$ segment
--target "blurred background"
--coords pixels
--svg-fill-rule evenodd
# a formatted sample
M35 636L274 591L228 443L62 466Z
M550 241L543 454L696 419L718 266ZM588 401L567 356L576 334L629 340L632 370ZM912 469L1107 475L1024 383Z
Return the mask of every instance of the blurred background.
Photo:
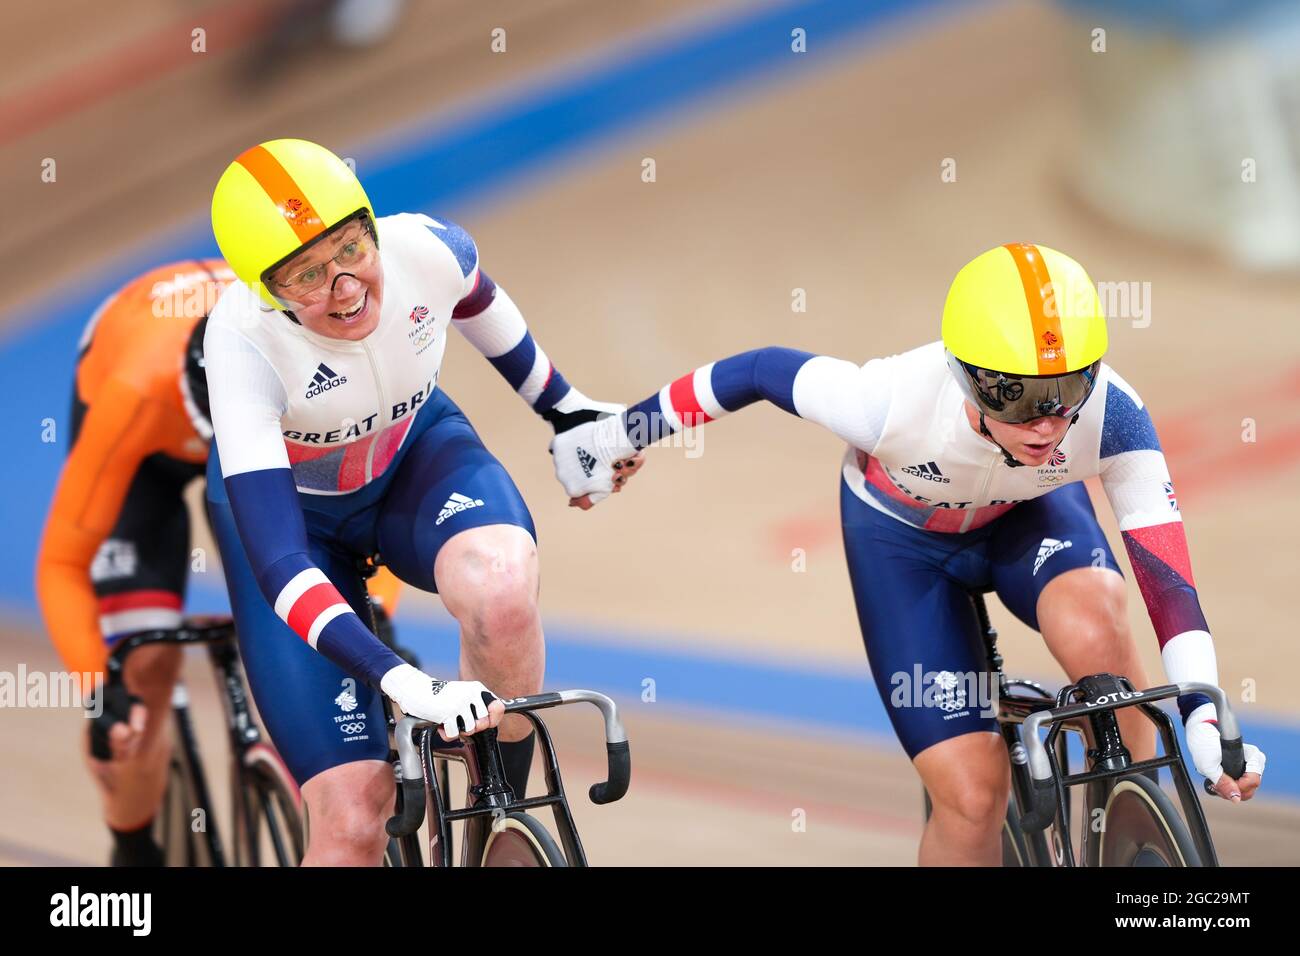
M66 445L41 441L42 420L65 418L77 337L96 305L128 279L166 261L217 253L206 213L222 168L249 144L286 135L316 140L354 161L379 214L418 210L460 221L477 239L485 269L513 296L556 365L589 396L632 403L697 365L760 345L786 345L861 362L933 340L950 277L984 248L1022 239L1069 251L1115 296L1109 359L1151 407L1177 487L1201 601L1217 640L1221 680L1270 763L1262 796L1247 806L1206 805L1224 863L1300 863L1300 648L1288 599L1300 561L1295 493L1300 468L1300 112L1300 16L1294 3L1191 0L944 2L940 0L622 0L271 2L65 0L9 10L0 44L0 167L7 213L0 248L10 265L0 289L0 378L9 396L11 440L0 471L7 546L0 555L0 671L57 669L33 601L32 558ZM575 806L592 863L912 864L921 827L920 788L869 682L836 521L840 442L768 406L705 430L703 456L654 449L636 488L587 514L568 509L545 450L550 434L467 343L452 337L441 380L521 486L540 529L550 689L589 685L624 702L636 762L630 797L610 807ZM103 863L109 846L93 788L75 753L82 720L74 710L0 710L0 864ZM434 596L406 592L396 622L431 669L455 668L456 632ZM577 717L555 721L572 794L596 778L603 762L595 722ZM1038 638L994 604L1009 671L1057 685L1060 674ZM197 657L187 672L211 758L223 745L210 672ZM1163 673L1145 607L1130 582L1130 618L1152 675ZM224 608L219 567L191 579L194 608ZM1093 488L1103 525L1128 572L1110 508Z

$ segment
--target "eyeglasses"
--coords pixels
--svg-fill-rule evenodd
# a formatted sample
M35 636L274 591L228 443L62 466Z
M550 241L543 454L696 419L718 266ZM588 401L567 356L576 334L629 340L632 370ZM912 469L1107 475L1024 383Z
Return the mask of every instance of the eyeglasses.
M377 248L368 230L363 227L359 233L345 238L335 255L326 261L308 266L296 272L283 282L272 280L275 286L285 293L285 298L296 299L311 295L321 289L326 281L330 262L337 263L341 268L346 269L368 262Z

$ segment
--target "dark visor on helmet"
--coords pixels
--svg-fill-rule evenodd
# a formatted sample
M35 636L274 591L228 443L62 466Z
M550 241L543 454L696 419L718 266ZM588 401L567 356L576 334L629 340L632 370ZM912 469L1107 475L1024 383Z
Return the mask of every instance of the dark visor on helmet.
M978 408L989 418L1008 424L1022 424L1046 416L1071 417L1077 413L1093 391L1100 368L1100 360L1079 371L1058 375L1034 376L1010 376L968 364L950 356L955 371L968 386L967 392L973 397Z

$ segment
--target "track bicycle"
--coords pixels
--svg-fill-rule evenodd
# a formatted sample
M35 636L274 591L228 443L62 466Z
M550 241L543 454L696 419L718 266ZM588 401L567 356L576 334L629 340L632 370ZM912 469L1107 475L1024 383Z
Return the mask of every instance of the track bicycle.
M530 798L515 794L505 778L496 728L444 741L434 723L407 716L397 719L390 699L381 695L396 783L395 812L385 825L389 838L383 862L391 867L427 865L418 832L428 816L428 866L450 867L455 859L452 823L464 822L460 866L587 866L587 861L565 793L554 744L546 725L534 711L580 702L592 703L600 710L604 723L608 768L607 781L591 786L588 796L597 804L612 803L626 794L630 781L630 748L615 702L595 691L571 690L504 700L506 714L519 713L532 724L540 746L546 794ZM376 613L376 604L370 602L372 632L412 666L420 667L416 654L396 642L390 620ZM453 806L449 766L458 762L465 772L466 788L460 809ZM363 580L375 575L383 560L376 555L357 560L356 567ZM551 808L559 842L539 820L526 812L547 807Z
M982 592L970 596L986 651L987 672L997 677L999 730L1011 760L1012 790L1002 834L1003 866L1218 866L1218 860L1197 794L1185 765L1172 717L1154 704L1187 693L1204 693L1212 699L1218 711L1225 771L1235 779L1244 772L1244 755L1238 724L1221 689L1206 684L1170 684L1138 691L1127 678L1109 674L1090 675L1051 694L1035 681L1007 678ZM1164 755L1136 763L1122 741L1115 711L1136 706L1158 729ZM1087 765L1077 774L1070 771L1067 738L1062 730L1080 736ZM1072 840L1076 786L1082 786L1080 851L1077 857ZM1162 767L1172 776L1183 814L1156 781ZM925 814L930 815L930 799L925 794ZM1046 741L1038 736L1046 728Z
M247 684L239 658L233 621L229 617L187 618L180 628L142 631L119 640L108 658L105 682L109 687L123 683L126 659L140 647L163 644L205 646L217 678L229 742L230 827L234 866L299 866L305 847L301 792L277 751L264 737L251 711ZM226 866L228 859L197 742L185 683L178 679L172 698L175 738L162 805L155 821L154 837L163 850L166 866ZM92 753L101 760L109 757L107 742L92 737Z
M428 863L440 867L452 866L454 858L452 823L463 821L464 827L460 866L587 866L587 859L570 810L551 736L536 711L580 702L591 703L599 709L604 721L608 767L607 780L591 786L588 797L596 804L612 803L626 794L630 781L630 747L614 702L604 694L586 690L568 690L505 700L506 714L521 714L532 724L540 747L546 793L532 798L514 794L505 777L495 728L447 742L441 739L436 724L407 716L392 724L399 787L396 810L385 826L391 839L387 861L392 865L424 866L418 831L428 815ZM454 761L463 766L467 782L463 808L453 808L447 763ZM540 820L526 811L550 807L559 839L558 843Z

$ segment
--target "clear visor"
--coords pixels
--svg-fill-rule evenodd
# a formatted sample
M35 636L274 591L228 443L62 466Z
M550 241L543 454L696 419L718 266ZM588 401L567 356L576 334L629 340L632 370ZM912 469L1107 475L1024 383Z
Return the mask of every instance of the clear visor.
M1100 368L1100 360L1081 370L1060 375L1036 376L1010 376L964 363L949 353L949 363L967 395L987 417L1009 424L1021 424L1046 416L1071 417L1077 413L1093 391Z

